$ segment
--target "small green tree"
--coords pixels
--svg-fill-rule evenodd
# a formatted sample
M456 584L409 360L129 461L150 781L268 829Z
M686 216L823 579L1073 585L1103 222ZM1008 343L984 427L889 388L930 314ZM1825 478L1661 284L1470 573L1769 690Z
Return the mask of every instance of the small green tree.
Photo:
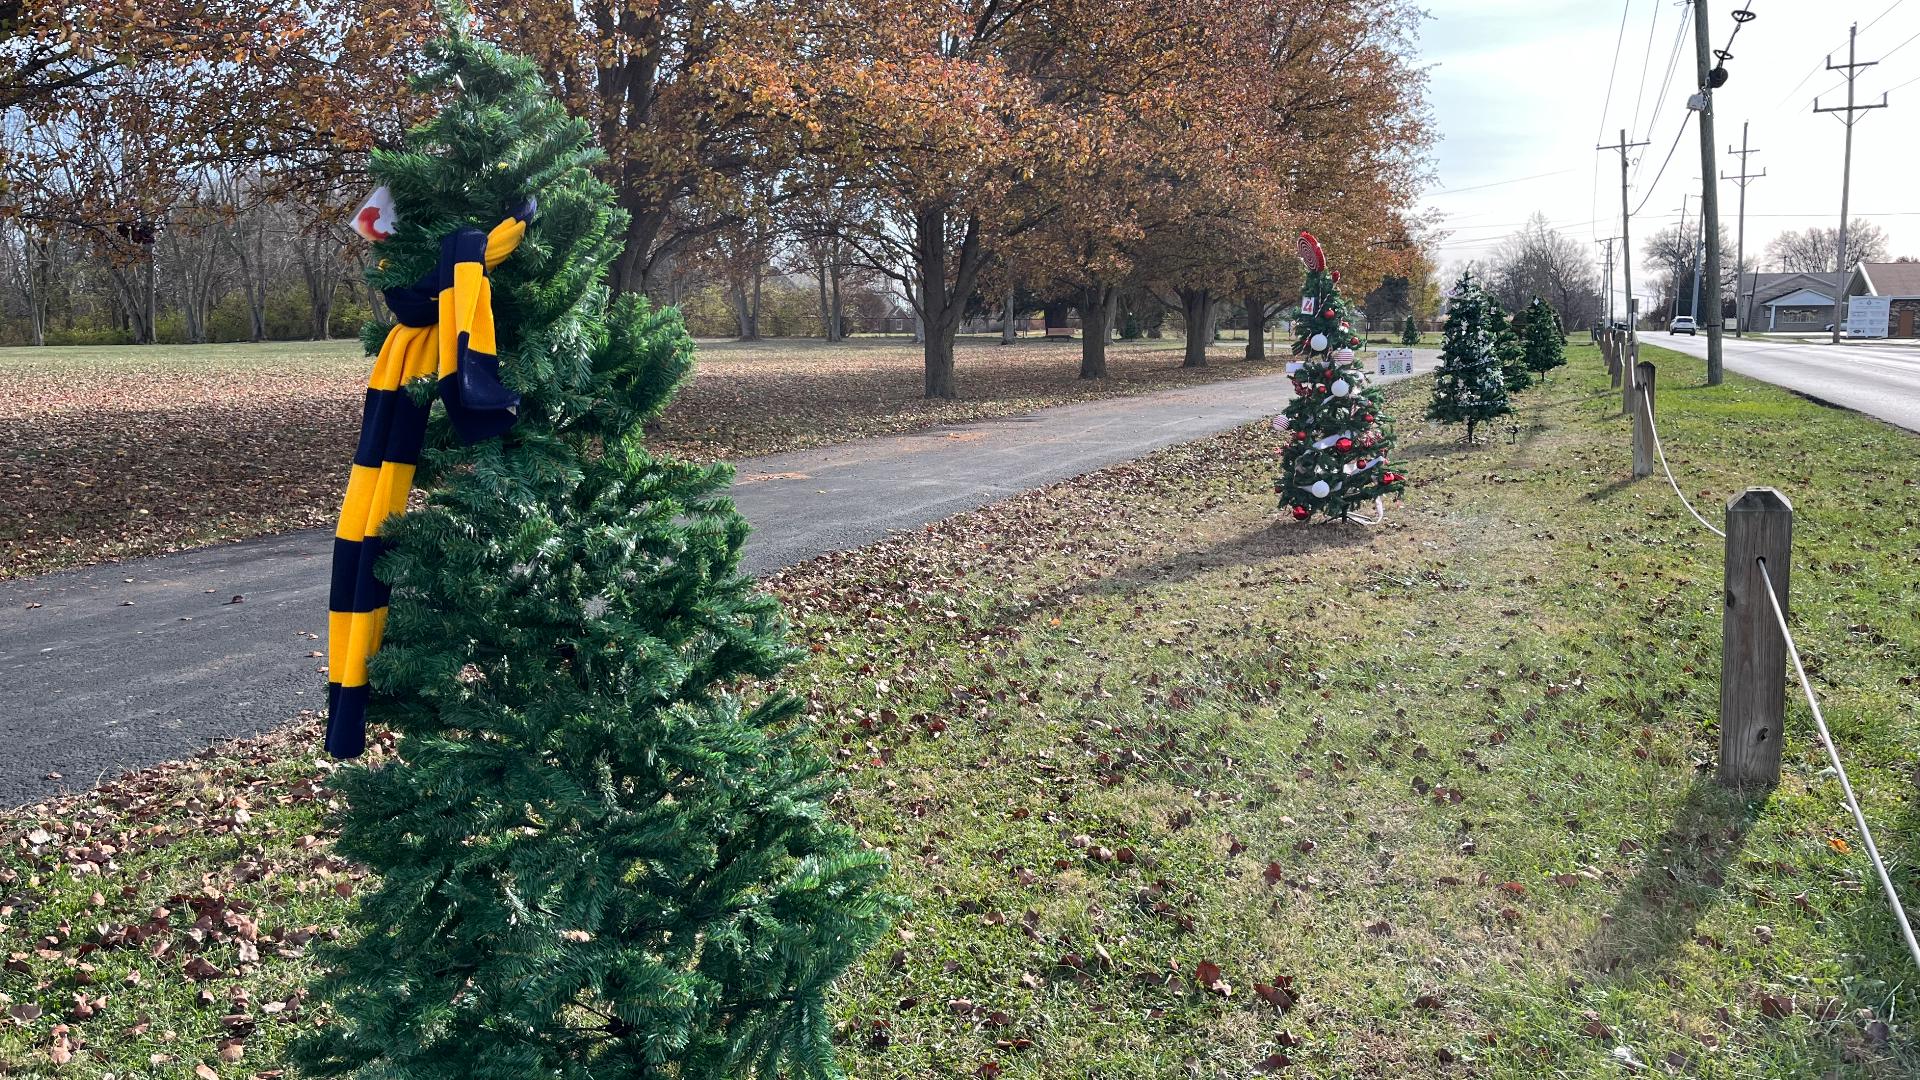
M391 760L342 770L332 783L347 801L337 851L377 873L314 990L329 1020L295 1047L302 1076L400 1080L551 1077L638 1080L835 1076L826 993L832 980L884 931L893 903L881 892L886 863L828 815L829 767L805 737L796 697L750 686L777 675L794 655L778 605L738 569L748 526L725 497L731 469L653 455L642 436L690 368L694 347L676 312L628 295L610 303L604 281L626 224L607 187L588 171L597 159L585 124L565 115L530 64L458 34L430 46L418 89L450 101L401 151L374 153L371 173L393 192L399 226L375 248L370 284L395 289L434 274L443 236L461 225L489 226L529 194L541 207L522 244L493 275L501 376L521 401L506 435L465 445L436 419L418 472L427 505L389 521L379 575L393 586L385 640L373 660L368 719L399 734Z
M1556 313L1543 298L1535 297L1523 314L1523 332L1526 368L1535 373L1542 374L1566 363L1564 352L1564 336Z
M1401 336L1401 344L1408 346L1419 344L1421 340L1421 333L1413 317L1409 315L1405 320Z
M1441 356L1426 417L1446 423L1467 423L1466 441L1474 443L1478 424L1512 412L1493 327L1493 316L1500 308L1470 271L1457 282L1450 297L1442 339Z
M1525 363L1525 349L1521 331L1516 322L1496 300L1489 297L1492 303L1490 322L1495 338L1495 351L1509 393L1522 391L1532 384L1532 376Z

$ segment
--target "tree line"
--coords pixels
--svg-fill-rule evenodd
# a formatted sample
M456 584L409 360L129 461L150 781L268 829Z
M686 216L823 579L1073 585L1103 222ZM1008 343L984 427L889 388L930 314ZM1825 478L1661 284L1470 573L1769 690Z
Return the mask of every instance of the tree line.
M863 310L896 303L923 331L927 395L954 396L953 340L966 319L1024 301L1070 305L1083 328L1081 374L1102 377L1108 333L1132 297L1173 308L1190 329L1187 363L1202 364L1211 328L1227 309L1264 328L1298 290L1294 235L1309 227L1337 249L1357 290L1415 277L1424 222L1411 211L1433 139L1424 74L1413 58L1419 10L1398 0L645 0L617 5L552 5L523 0L473 0L467 17L474 32L530 57L607 152L601 169L627 219L609 286L669 302L718 297L750 337L768 293L807 283L818 332L833 337ZM0 12L0 29L14 45L0 62L1 269L8 334L45 341L78 327L105 327L136 341L278 336L299 328L291 309L305 306L305 335L322 336L380 303L357 284L363 249L343 225L366 188L365 157L441 102L407 83L441 16L424 0L313 6L291 0L31 0Z

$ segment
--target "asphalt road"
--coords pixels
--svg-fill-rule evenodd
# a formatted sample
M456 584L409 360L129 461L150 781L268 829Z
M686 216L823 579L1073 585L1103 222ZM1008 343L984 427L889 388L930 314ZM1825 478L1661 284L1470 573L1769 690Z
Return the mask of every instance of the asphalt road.
M268 731L324 703L323 657L331 533L313 530L0 584L0 808L95 785L120 771L190 755L212 742ZM1007 497L1277 413L1290 392L1285 376L1271 375L1049 409L1019 417L739 461L733 496L755 528L744 555L748 570L758 575L831 551L858 547ZM1436 353L1416 353L1418 369L1430 369Z
M1723 359L1727 369L1867 414L1910 430L1920 431L1920 347L1909 345L1850 343L1838 344L1746 340L1729 336L1724 339ZM1645 332L1641 341L1704 358L1707 350L1707 337Z

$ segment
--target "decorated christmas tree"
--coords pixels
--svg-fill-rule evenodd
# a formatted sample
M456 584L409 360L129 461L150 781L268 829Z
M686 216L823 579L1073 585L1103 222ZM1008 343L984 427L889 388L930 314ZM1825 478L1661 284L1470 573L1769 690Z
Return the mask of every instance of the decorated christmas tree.
M881 891L886 863L830 818L828 764L810 748L797 699L768 685L794 655L779 607L738 570L747 525L725 496L731 470L651 454L642 435L691 366L693 345L677 313L629 295L610 302L603 280L626 223L596 178L588 129L553 102L531 64L457 34L432 46L417 90L450 100L400 151L375 153L371 171L392 197L375 211L372 286L383 288L402 324L387 334L381 366L399 345L428 350L424 378L406 380L392 406L424 413L437 392L448 412L427 425L416 473L425 506L378 521L373 576L392 596L366 681L364 725L396 736L376 767L345 767L332 783L346 801L337 851L375 871L342 941L321 953L324 1024L295 1047L301 1076L657 1078L833 1076L829 983L884 930L894 903ZM341 703L328 745L351 756L360 718Z
M1417 345L1421 340L1421 333L1413 317L1409 315L1405 320L1401 336L1401 344L1406 346Z
M1566 363L1563 346L1564 334L1556 312L1543 298L1535 297L1522 316L1522 332L1526 366L1532 372L1542 374Z
M1440 365L1435 374L1434 388L1426 416L1447 423L1467 423L1467 442L1474 442L1478 424L1512 412L1496 344L1493 317L1499 307L1469 271L1461 278L1452 291L1442 338Z
M1315 515L1346 520L1356 508L1404 489L1404 478L1388 468L1388 453L1394 442L1378 388L1367 386L1367 377L1353 350L1362 341L1352 328L1350 305L1339 292L1337 271L1328 271L1323 253L1311 234L1301 233L1298 248L1307 269L1293 352L1297 359L1288 365L1295 395L1276 424L1287 438L1281 454L1282 468L1274 487L1281 507L1288 509L1296 520L1307 521Z
M1519 392L1532 384L1532 375L1526 364L1525 346L1517 320L1510 316L1498 302L1489 297L1492 303L1490 321L1495 341L1495 353L1499 360L1503 378L1509 393Z

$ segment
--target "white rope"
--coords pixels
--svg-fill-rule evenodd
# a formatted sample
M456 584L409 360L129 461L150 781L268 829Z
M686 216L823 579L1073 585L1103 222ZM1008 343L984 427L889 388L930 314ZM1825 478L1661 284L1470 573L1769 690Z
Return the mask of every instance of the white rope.
M1797 677L1813 716L1820 739L1836 772L1848 808L1855 820L1869 858L1884 890L1914 962L1920 967L1920 948L1901 901L1875 843L1832 739L1771 581L1764 558L1756 559L1766 586L1766 593L1793 664Z
M1687 510L1700 525L1718 537L1724 538L1726 534L1706 520L1694 507L1681 490L1665 458L1664 453L1653 418L1653 409L1643 402L1642 406L1657 455L1668 480L1675 493ZM1639 391L1644 394L1644 389Z
M1377 496L1375 500L1375 515L1371 518L1355 515L1349 510L1346 520L1365 526L1376 526L1383 523L1385 515L1383 497Z

